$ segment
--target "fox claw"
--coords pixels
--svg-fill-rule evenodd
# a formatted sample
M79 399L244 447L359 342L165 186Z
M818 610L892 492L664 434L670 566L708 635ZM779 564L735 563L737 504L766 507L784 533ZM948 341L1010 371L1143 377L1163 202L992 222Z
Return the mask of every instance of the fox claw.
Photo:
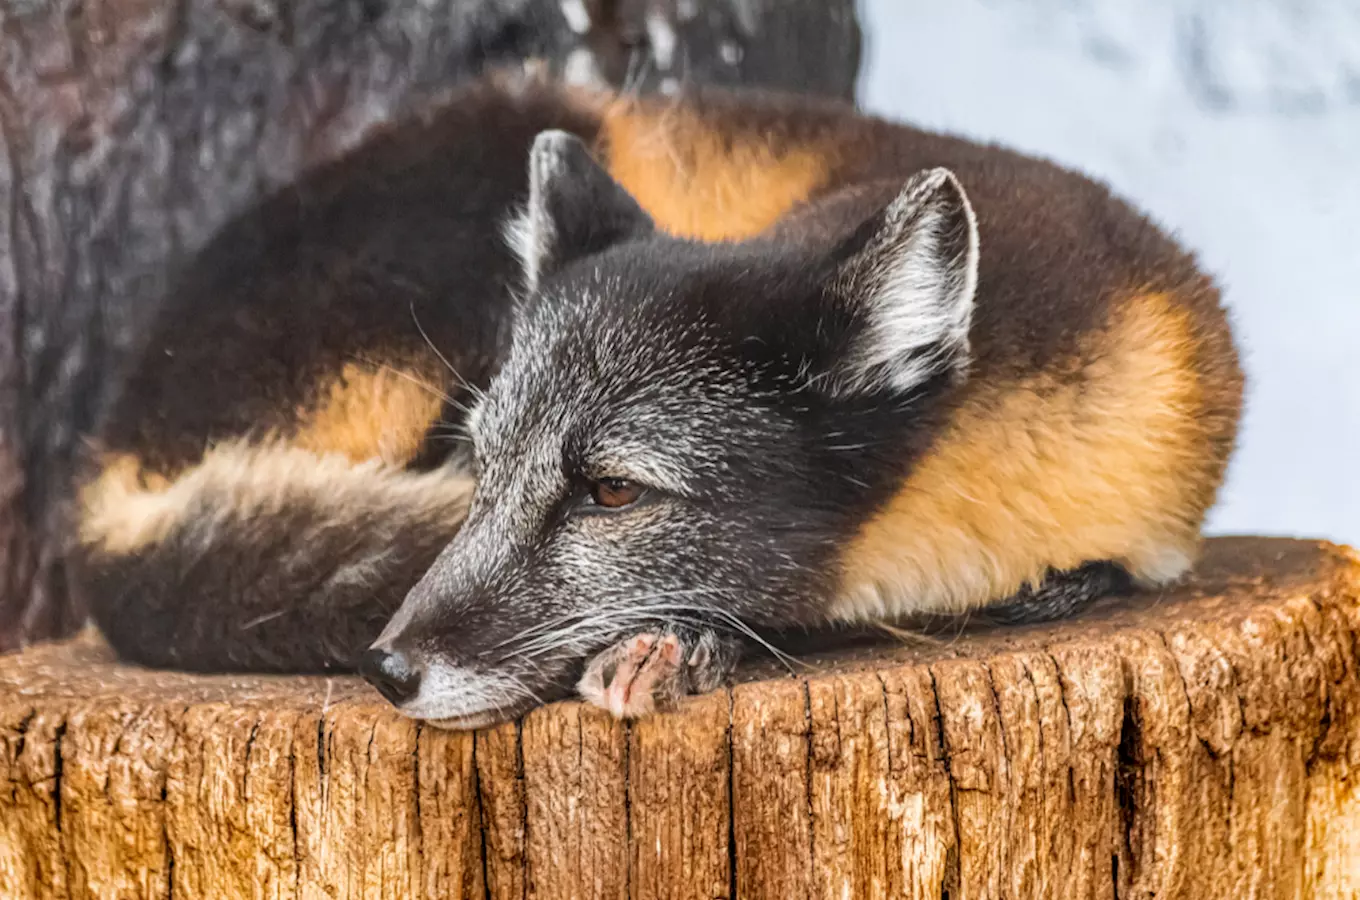
M622 719L638 718L673 706L686 694L707 692L717 687L734 666L738 654L734 644L709 631L684 637L672 632L658 634L648 632L634 635L616 643L598 654L589 662L578 684L578 691L584 699Z

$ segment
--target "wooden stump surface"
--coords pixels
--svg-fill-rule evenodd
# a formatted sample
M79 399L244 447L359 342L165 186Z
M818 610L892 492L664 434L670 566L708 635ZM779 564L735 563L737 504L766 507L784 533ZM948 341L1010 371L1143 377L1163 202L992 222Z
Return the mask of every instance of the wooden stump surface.
M1360 889L1360 555L1334 545L1269 539L1216 539L1192 583L1176 591L1102 603L1087 616L1057 626L935 634L929 639L856 645L812 660L793 677L765 663L748 669L731 689L693 699L677 712L626 726L577 703L555 703L515 723L471 735L443 732L402 719L357 678L200 677L122 667L89 637L0 659L0 898L526 898L1032 898L1354 898Z

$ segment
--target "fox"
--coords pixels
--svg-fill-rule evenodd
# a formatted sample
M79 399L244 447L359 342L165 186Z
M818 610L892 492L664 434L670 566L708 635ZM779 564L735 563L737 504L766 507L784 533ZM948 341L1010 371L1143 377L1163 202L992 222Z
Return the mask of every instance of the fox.
M481 729L574 694L624 719L642 716L721 686L769 632L982 613L1003 624L1071 617L1099 597L1176 583L1191 569L1235 444L1245 382L1221 293L1187 248L1100 181L1041 158L867 114L844 102L755 89L687 87L675 96L642 96L497 75L466 86L433 111L393 126L229 222L177 275L96 438L78 497L76 568L98 626L125 660L199 671L358 671L403 714L446 729Z

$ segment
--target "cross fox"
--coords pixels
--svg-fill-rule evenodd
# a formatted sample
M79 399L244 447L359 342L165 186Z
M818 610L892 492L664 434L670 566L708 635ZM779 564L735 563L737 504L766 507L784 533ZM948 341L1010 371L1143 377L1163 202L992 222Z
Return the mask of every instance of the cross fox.
M451 728L483 727L574 691L623 717L720 684L762 629L810 628L990 609L999 620L1051 619L1125 587L1166 585L1187 572L1235 441L1244 382L1218 291L1186 250L1099 183L1040 159L875 118L836 102L737 90L691 89L678 98L629 97L495 76L464 88L436 111L391 128L239 216L179 273L99 433L79 497L78 570L96 620L121 656L144 664L199 670L298 671L359 668L403 713Z

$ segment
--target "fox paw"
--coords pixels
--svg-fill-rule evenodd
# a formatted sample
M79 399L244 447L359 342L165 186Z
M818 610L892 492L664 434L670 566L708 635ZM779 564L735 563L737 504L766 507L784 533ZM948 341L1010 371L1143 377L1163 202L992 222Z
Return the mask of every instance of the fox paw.
M684 696L716 689L738 661L739 649L735 643L711 631L685 634L645 632L623 639L598 654L588 663L577 689L584 699L621 719L639 718L658 710L671 708Z

